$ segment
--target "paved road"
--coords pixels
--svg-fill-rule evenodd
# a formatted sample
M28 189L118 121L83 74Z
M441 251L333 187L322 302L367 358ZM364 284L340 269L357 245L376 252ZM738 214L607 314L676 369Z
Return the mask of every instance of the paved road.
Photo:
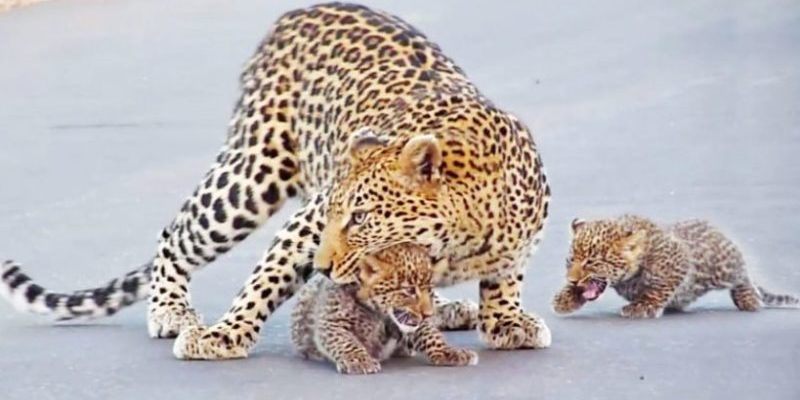
M16 314L0 303L0 397L7 399L119 398L123 399L328 398L685 398L800 399L800 311L776 310L753 314L736 313L725 292L706 297L690 312L653 321L626 322L615 315L622 301L610 294L574 317L558 318L549 309L549 300L562 282L568 222L573 216L592 217L635 211L665 220L699 216L711 218L739 241L761 281L777 289L799 291L800 163L800 7L797 2L678 1L665 6L613 0L602 5L519 2L501 6L419 1L375 4L403 16L438 42L495 102L520 115L535 131L553 187L552 217L541 249L530 263L524 302L547 319L555 334L552 348L544 351L482 352L480 366L467 369L429 368L411 360L389 362L380 376L340 377L329 366L302 361L291 353L286 306L271 320L250 360L227 362L181 362L171 358L170 342L147 339L141 304L113 318L88 324L54 326L34 317ZM53 288L71 289L100 283L151 256L157 234L205 171L222 140L236 93L238 70L277 15L295 5L270 1L52 1L0 15L0 256L20 259L36 279ZM195 303L211 321L222 313L287 212L281 214L257 235L196 278ZM451 334L454 342L481 349L474 333ZM449 290L451 296L477 297L474 283Z

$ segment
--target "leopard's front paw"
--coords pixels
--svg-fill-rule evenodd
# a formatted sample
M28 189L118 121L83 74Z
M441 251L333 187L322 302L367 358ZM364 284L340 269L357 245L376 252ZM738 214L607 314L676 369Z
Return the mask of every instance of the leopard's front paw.
M580 294L580 289L575 286L568 286L561 291L553 298L552 305L553 311L559 314L565 314L573 312L582 307L586 302Z
M148 310L148 333L151 338L169 338L176 337L182 330L190 327L202 325L202 317L192 308L188 308L173 306L169 307L162 307L152 308Z
M626 318L636 319L655 318L659 318L663 313L663 307L654 306L649 304L641 303L632 303L625 306L621 309L621 315Z
M464 366L477 365L479 359L477 353L471 350L452 347L445 347L445 348L429 355L429 360L431 364L438 366Z
M436 315L438 319L438 328L442 330L472 330L476 328L479 321L479 307L475 302L468 300L457 300L438 306L436 310Z
M214 360L225 359L246 358L248 354L248 348L237 343L231 338L231 334L223 328L216 326L210 327L194 326L183 330L174 342L173 353L176 358L191 360Z
M510 315L491 316L483 319L480 329L481 338L490 348L497 349L506 350L526 348L539 349L550 347L552 340L551 332L543 320L539 317L523 312L518 312Z
M336 365L338 373L357 375L372 374L380 372L381 366L379 361L369 356L354 356L337 362Z

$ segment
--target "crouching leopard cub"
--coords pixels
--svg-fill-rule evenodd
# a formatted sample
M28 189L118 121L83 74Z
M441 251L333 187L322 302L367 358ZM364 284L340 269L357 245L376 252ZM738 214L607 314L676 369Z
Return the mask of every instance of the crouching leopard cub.
M333 361L339 372L349 374L367 374L380 372L380 361L395 355L412 355L418 352L423 354L431 364L443 366L463 366L476 364L479 356L473 351L451 347L446 342L435 321L432 293L432 264L425 248L401 243L362 260L360 264L360 284L335 285L328 277L318 275L302 288L292 316L292 340L299 353L312 359Z
M567 284L553 299L553 309L558 313L569 313L598 298L609 285L631 303L622 308L621 315L630 318L659 318L665 309L680 311L710 290L728 289L737 308L744 311L755 311L763 306L776 307L797 307L800 300L796 296L772 294L753 284L748 276L742 254L731 241L705 221L695 220L660 226L642 217L626 215L620 218L591 221L574 220L572 224L573 239L570 256L567 261Z

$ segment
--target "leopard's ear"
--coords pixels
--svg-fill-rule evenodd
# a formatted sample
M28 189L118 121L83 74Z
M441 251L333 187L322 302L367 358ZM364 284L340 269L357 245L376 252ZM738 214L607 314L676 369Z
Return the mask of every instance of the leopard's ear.
M351 162L360 162L368 152L377 148L387 146L388 140L377 135L374 131L367 127L361 128L352 133L349 144L349 153Z
M578 218L574 218L571 224L571 228L573 235L577 233L579 230L585 226L586 222L585 220Z
M419 183L436 183L440 180L442 164L442 157L440 145L438 140L433 134L427 134L412 138L405 144L401 152L399 160L399 167L403 174L414 182Z

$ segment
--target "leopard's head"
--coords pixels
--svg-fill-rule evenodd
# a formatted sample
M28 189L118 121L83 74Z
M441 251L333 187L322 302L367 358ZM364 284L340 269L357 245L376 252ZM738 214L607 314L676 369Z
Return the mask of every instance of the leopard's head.
M432 284L432 265L426 249L417 245L399 244L385 249L364 258L360 262L360 283L357 296L362 303L387 317L403 332L407 333L415 331L423 321L433 315Z
M613 220L584 221L576 218L572 223L572 231L573 237L571 247L566 266L568 283L574 290L575 295L580 297L584 301L592 301L597 299L609 285L614 285L632 276L637 272L640 258L645 249L646 235L645 230L632 230Z
M399 243L414 243L425 247L434 256L443 246L442 237L448 221L449 199L447 188L442 179L442 155L438 139L432 135L422 135L407 139L396 138L390 139L381 138L369 130L364 129L354 134L349 147L347 174L331 188L326 216L327 222L315 260L318 269L339 284L352 282L356 279L359 259Z

